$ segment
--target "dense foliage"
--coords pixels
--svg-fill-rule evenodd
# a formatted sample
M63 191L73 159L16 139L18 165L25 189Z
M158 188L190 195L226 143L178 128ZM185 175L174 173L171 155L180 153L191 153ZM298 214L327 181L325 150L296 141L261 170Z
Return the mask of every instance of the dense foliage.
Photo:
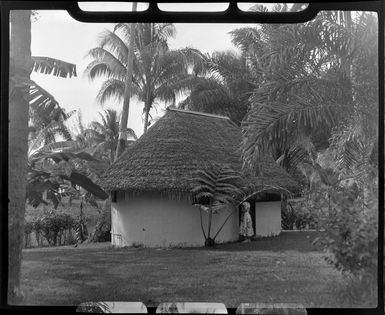
M47 205L50 200L56 209L63 196L69 196L78 197L84 194L91 202L95 197L106 199L108 196L99 185L95 183L96 177L84 161L91 162L99 162L93 156L79 148L76 142L71 141L55 142L47 145L31 153L28 162L27 202L36 208L42 203Z
M318 214L320 225L324 231L322 236L314 242L327 248L334 255L327 260L334 265L337 269L343 272L349 272L360 277L367 276L372 276L372 279L376 278L377 266L377 250L378 234L377 236L378 225L377 221L378 199L374 193L369 193L368 200L364 205L357 194L353 189L346 188L339 191L319 191L312 201L314 209Z
M225 60L244 61L237 64L233 62L231 67L223 67L223 59L208 58L205 79L214 83L203 86L199 84L194 87L190 96L181 106L193 108L195 100L201 95L200 110L221 114L225 113L215 109L223 103L237 108L245 107L248 111L242 121L243 135L242 151L244 163L256 168L259 157L266 153L271 154L273 158L302 184L304 201L291 209L283 208L283 216L290 225L316 227L324 232L316 242L329 252L328 261L344 273L357 279L375 282L377 251L377 208L378 146L377 137L378 123L378 76L377 69L378 55L377 20L375 15L367 12L335 12L320 12L313 20L300 24L267 24L237 29L231 32L233 44L241 51L237 57L228 55ZM238 79L245 79L245 89L237 88L242 96L231 103L231 84ZM217 97L218 103L208 101ZM229 93L218 93L225 88ZM283 9L277 6L275 10Z
M312 226L313 218L322 234L315 242L329 253L327 261L346 275L353 275L359 282L361 295L368 292L373 296L372 284L376 282L377 252L377 181L378 146L377 137L378 106L377 91L377 21L373 13L328 12L319 13L316 18L306 23L281 25L264 24L253 28L240 28L231 33L233 43L240 50L239 54L216 52L206 57L194 50L171 51L166 40L174 35L174 28L171 24L137 23L135 33L135 55L133 77L134 93L144 104L144 129L148 128L150 111L157 101L174 103L179 93L191 92L179 106L190 109L228 115L237 123L242 125L244 131L243 156L245 163L252 164L263 154L270 153L280 165L297 178L304 178L306 205L295 209L296 218L291 220L298 226ZM106 199L106 195L96 183L98 174L105 166L96 167L94 157L88 149L100 148L100 158L107 164L111 163L117 134L116 115L110 112L102 117L103 123L91 126L92 131L74 140L64 122L74 113L66 113L50 93L28 77L31 70L60 77L76 77L76 65L46 57L31 57L23 45L30 42L29 12L24 19L13 19L26 13L21 11L11 15L10 102L10 132L12 145L26 142L29 134L28 184L25 192L21 165L25 165L25 152L19 148L10 152L15 163L10 164L10 198L9 214L10 232L10 292L19 293L19 272L12 270L13 266L20 266L20 240L12 235L22 234L25 199L32 205L52 203L55 209L64 196L72 195L95 203L95 196ZM118 24L113 32L106 31L97 47L88 52L93 59L86 72L91 79L99 77L106 79L97 98L103 103L110 97L122 98L123 84L127 71L127 62L129 28L127 24ZM237 193L236 175L229 170L210 169L201 171L194 191L201 211L207 211L210 217L206 239L206 245L212 245L220 230L212 238L210 234L212 215L235 202ZM26 243L32 231L52 245L62 245L68 231L75 230L78 239L84 240L87 236L81 211L77 221L68 215L52 211L25 225ZM100 233L92 235L97 239L103 239L107 232L108 217L103 213L98 224ZM16 118L29 116L29 120L22 124ZM193 73L189 73L188 67L193 59L194 63ZM64 141L57 141L57 136L63 137ZM30 106L23 106L26 99Z
M98 210L97 220L95 224L94 230L90 233L87 241L92 242L104 242L111 241L111 204L110 199L107 199L104 204L102 208Z
M45 244L49 246L67 245L75 243L75 239L73 235L73 228L75 224L74 218L68 214L64 213L58 213L52 210L50 211L46 211L37 217L31 220L27 220L25 224L25 228L24 232L25 236L25 247L32 247L32 242L31 237L34 236L37 246L42 246Z
M357 193L357 189L345 188L338 191L330 190L321 190L314 197L312 201L314 210L318 215L318 219L322 228L321 236L315 239L313 243L326 249L328 253L326 261L342 272L350 280L349 287L341 294L344 299L348 298L353 303L365 303L375 298L377 287L378 243L378 203L377 192L368 190L365 203Z
M312 207L309 206L308 203L301 200L294 202L292 201L288 202L288 206L283 208L281 214L281 223L282 229L289 230L300 230L315 229L318 227L318 223Z
M191 90L187 98L186 98L178 104L178 108L209 113L218 114L227 116L238 125L240 125L249 108L248 99L250 91L256 87L255 83L251 75L249 66L245 57L231 51L219 52L215 52L201 57L200 62L196 63L194 69L195 79L191 81L192 85Z

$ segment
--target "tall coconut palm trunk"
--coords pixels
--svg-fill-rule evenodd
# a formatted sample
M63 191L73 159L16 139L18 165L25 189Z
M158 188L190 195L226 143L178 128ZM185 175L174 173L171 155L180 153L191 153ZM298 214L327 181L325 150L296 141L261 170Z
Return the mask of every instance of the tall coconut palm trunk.
M151 107L152 106L146 103L145 105L145 109L144 126L143 133L146 133L148 128L149 122L149 114Z
M119 138L115 156L115 161L119 156L123 152L126 140L126 132L128 119L130 100L132 93L132 83L133 69L134 47L134 36L135 26L132 22L130 29L130 40L128 49L128 62L126 76L125 86L124 91L123 106L120 124L119 131ZM137 2L133 2L132 9L133 12L137 10Z
M16 10L11 12L10 18L11 26L10 53L10 81L9 114L9 123L8 178L8 227L9 231L8 235L9 239L8 243L9 247L8 265L8 304L14 304L20 301L22 296L20 288L20 278L24 224L26 193L27 171L28 129L28 114L29 104L27 100L26 94L28 90L17 88L15 84L29 80L32 68L31 51L31 19L30 21L31 11Z

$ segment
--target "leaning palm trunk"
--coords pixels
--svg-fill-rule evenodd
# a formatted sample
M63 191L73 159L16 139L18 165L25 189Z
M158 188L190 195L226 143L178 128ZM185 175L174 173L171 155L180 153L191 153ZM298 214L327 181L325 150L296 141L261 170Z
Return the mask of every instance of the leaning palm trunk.
M25 95L29 91L19 88L14 87L16 82L10 82L9 115L9 131L8 172L9 179L8 186L8 234L9 239L8 274L8 303L13 304L20 302L22 295L20 289L20 275L22 252L25 206L27 170L28 130L28 114L29 104ZM16 10L11 12L10 18L11 24L10 57L10 79L14 81L17 80L25 81L29 80L32 67L31 52L30 48L31 42L31 11Z
M144 125L144 133L148 132L147 131L149 119L149 114L151 107L152 106L149 106L146 102L145 106L145 110Z
M123 103L123 107L119 129L119 138L115 156L115 161L120 155L124 149L126 138L126 132L128 119L130 100L132 93L132 83L133 69L134 47L134 34L135 26L132 22L130 29L130 39L128 55L128 61L126 77ZM137 2L133 2L132 9L133 12L137 10Z

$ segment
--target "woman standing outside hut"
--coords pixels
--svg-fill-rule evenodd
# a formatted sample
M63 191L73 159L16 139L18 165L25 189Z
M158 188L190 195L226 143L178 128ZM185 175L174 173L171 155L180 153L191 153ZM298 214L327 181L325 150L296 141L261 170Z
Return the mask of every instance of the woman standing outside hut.
M249 212L250 208L250 204L249 202L246 202L242 203L242 213L240 226L240 230L239 234L241 235L241 239L243 239L243 242L250 242L250 238L254 235L253 225L252 224L252 220Z

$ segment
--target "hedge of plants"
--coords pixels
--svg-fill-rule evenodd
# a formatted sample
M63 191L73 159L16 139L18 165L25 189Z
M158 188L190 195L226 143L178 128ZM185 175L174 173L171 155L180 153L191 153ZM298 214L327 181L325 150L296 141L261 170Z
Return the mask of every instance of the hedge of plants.
M25 222L24 233L24 248L50 246L54 246L71 245L84 242L107 242L111 240L110 229L111 231L111 221L109 208L102 209L94 209L99 213L92 220L85 214L80 215L70 214L52 209L46 209L40 214L34 217L27 217ZM91 228L91 233L87 230ZM94 224L92 223L96 219Z
M302 201L290 201L287 203L287 207L282 209L281 218L281 226L283 230L309 230L317 229L318 226L317 221L317 217L314 212L312 208L308 206L306 202L301 200Z
M25 240L24 247L32 247L34 243L37 247L45 246L55 246L75 244L76 240L74 234L75 219L68 214L55 212L56 211L45 211L44 213L33 219L26 220L24 231ZM34 236L35 242L32 241Z

